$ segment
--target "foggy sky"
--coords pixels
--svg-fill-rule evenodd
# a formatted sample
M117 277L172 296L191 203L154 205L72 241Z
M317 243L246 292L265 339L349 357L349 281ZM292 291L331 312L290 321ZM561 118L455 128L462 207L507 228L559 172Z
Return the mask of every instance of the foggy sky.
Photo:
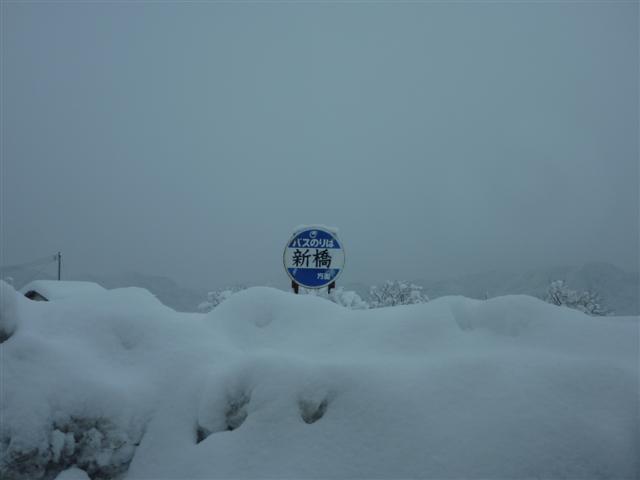
M605 260L632 271L638 267L638 108L638 2L452 3L154 3L2 2L2 52L1 264L18 263L62 250L67 274L137 271L168 276L191 285L217 286L286 281L281 254L292 229L299 224L321 223L338 227L347 252L344 280L374 282L391 278L410 279L497 269L517 269Z

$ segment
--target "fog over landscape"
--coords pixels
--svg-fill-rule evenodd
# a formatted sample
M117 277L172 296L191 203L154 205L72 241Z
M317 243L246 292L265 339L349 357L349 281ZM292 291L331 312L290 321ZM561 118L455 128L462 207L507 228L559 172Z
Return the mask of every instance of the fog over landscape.
M539 479L628 480L640 478L640 340L639 3L635 1L162 1L0 1L0 476L3 480L278 479Z
M294 226L316 222L339 227L348 258L341 282L375 283L391 278L436 279L494 270L514 272L603 261L630 272L638 269L639 234L638 161L638 6L637 2L593 3L310 3L24 3L2 3L2 59L1 264L10 266L62 250L67 279L135 272L169 277L189 287L208 288L237 284L286 284L281 252Z

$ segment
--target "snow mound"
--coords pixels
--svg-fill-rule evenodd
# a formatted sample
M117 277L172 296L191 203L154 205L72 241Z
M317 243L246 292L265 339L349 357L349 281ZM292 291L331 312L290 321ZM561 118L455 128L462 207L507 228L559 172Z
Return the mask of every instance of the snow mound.
M524 296L510 296L481 301L449 296L426 304L352 311L315 296L298 296L265 287L239 291L206 315L175 313L142 289L116 289L88 298L70 297L64 302L23 302L11 287L3 285L1 313L7 311L18 328L0 347L2 358L0 473L7 479L73 478L85 473L91 478L472 478L636 478L639 472L637 453L640 444L638 405L638 317L592 317Z
M56 478L56 480L90 480L90 477L84 471L77 468L71 468L64 471L59 474Z
M45 280L36 280L27 284L20 289L21 293L25 294L31 291L37 292L48 300L56 300L66 298L72 296L82 296L99 294L107 290L98 284L93 282L81 281L67 281Z

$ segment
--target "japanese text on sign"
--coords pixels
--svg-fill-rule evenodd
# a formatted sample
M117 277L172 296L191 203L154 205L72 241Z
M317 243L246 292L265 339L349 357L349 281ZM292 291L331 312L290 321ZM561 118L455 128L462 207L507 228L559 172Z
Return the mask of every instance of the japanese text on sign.
M309 263L310 259L314 268L330 268L332 259L331 255L329 253L328 249L320 250L315 248L315 253L311 254L308 249L304 250L296 249L293 253L293 263L295 267L310 267Z
M291 243L290 247L305 248L334 248L334 240L330 238L307 238L299 237L294 239Z

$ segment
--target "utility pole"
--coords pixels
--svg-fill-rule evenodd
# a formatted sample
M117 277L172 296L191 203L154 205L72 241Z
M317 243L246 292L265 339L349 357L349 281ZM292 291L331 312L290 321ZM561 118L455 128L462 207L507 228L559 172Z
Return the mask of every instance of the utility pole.
M61 257L62 259L61 252L59 252L57 253L58 269L58 281L62 280L61 279Z

